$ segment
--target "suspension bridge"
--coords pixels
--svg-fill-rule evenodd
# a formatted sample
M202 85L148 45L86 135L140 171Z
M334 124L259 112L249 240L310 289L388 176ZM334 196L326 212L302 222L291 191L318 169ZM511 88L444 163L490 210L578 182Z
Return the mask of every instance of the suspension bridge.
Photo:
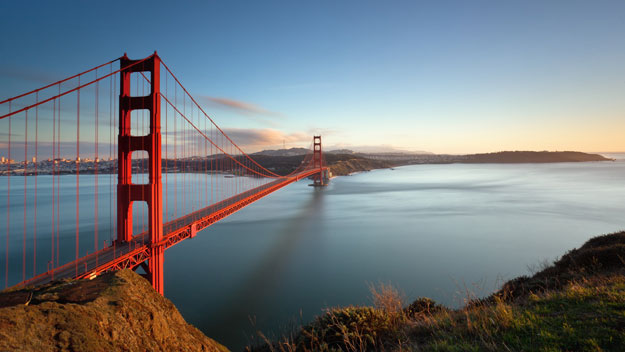
M262 166L236 144L225 129L221 129L156 53L141 60L131 60L126 55L38 89L0 101L0 184L0 195L5 196L4 287L37 285L64 278L92 278L106 271L128 268L142 272L160 294L164 293L163 270L165 250L187 239L195 237L198 232L268 195L296 181L312 177L315 186L322 186L328 177L319 136L314 136L308 152L285 174L277 173L276 168Z

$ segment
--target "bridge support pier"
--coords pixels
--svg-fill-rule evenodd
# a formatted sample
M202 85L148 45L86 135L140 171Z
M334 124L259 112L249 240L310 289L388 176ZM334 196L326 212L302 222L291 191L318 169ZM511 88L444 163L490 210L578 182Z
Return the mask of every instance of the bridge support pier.
M150 240L150 255L148 269L148 276L155 290L162 294L164 293L163 271L164 255L164 246L161 242L163 237L163 222L161 150L160 91L160 59L156 53L143 60L129 60L125 54L120 60L121 71L120 76L118 155L117 216L117 242L128 242L133 239L132 218L132 205L134 201L143 201L147 203ZM132 184L132 152L143 150L147 152L149 157L149 184ZM149 134L144 136L131 136L131 111L141 109L149 110L150 122ZM151 93L146 96L131 96L131 76L132 72L150 72Z

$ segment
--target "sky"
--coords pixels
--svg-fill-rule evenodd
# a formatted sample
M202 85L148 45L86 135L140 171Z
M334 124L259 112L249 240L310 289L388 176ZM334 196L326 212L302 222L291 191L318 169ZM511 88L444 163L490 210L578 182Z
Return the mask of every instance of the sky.
M124 55L134 58L143 58L156 51L219 125L245 146L247 140L257 138L251 149L309 146L313 134L322 134L325 148L427 151L437 153L471 153L510 150L576 150L590 152L625 152L625 2L621 1L275 1L58 1L0 1L0 101Z

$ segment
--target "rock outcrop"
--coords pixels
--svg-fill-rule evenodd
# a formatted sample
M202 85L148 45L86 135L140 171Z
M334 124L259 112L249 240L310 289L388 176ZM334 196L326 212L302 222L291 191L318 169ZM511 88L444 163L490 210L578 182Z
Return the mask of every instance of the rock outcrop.
M185 321L173 303L153 290L148 281L130 270L124 270L104 274L92 280L70 280L54 282L43 286L0 292L0 351L228 351L225 347L216 342Z

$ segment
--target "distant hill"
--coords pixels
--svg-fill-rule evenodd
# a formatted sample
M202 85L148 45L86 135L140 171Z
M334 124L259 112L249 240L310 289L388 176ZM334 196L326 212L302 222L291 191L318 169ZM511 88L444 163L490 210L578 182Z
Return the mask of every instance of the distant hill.
M351 149L344 148L340 149L324 149L324 153L331 154L343 154L350 155L357 154L365 156L369 154L378 155L432 155L433 153L425 151L407 151L386 147L355 147ZM288 149L264 150L250 154L252 155L279 156L291 156L304 155L308 153L310 149L300 148L292 148Z
M265 150L251 154L254 155L277 156L293 156L304 155L308 153L310 149L302 148L292 148L288 149L268 150Z
M368 151L359 150L343 149L335 149L333 150L328 150L324 153L337 154L356 154L365 156L370 155L395 155L393 156L402 155L432 155L433 153L425 151L407 151L401 150L379 149L377 152L372 149Z
M555 152L542 151L538 152L534 151L504 151L500 152L458 156L458 162L467 163L543 163L568 162L608 161L613 160L598 154L591 154L571 151Z
M336 154L355 154L355 152L349 149L334 149L336 150L331 150L325 151L325 153Z
M608 161L613 160L597 154L567 151L563 152L531 151L507 151L481 154L459 155L417 154L385 153L372 154L358 153L344 149L325 152L325 160L334 175L347 175L354 172L405 165L422 164L480 163L541 163L574 162ZM256 153L252 156L258 163L279 174L287 174L299 166L307 150L302 148L294 148L286 150L273 150ZM189 167L193 167L192 163L188 163Z

